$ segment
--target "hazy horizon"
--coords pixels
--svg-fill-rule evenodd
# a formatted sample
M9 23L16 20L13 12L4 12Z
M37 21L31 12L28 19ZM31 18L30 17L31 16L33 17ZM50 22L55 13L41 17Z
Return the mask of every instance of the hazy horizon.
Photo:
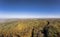
M0 0L0 18L60 18L60 0Z

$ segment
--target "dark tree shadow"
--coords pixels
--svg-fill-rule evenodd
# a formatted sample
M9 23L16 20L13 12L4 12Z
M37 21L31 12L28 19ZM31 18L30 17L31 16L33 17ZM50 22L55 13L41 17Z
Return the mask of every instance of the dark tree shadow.
M31 37L34 37L34 27L32 30Z
M46 22L48 22L46 26L43 28L43 32L42 32L44 35L44 37L48 37L48 31L49 27L48 24L49 26L49 21Z
M4 37L4 34L0 34L0 37Z

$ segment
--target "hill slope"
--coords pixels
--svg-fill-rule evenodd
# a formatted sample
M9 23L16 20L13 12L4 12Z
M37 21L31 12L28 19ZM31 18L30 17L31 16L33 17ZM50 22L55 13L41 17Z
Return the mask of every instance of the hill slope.
M55 20L51 19L46 20L48 19L20 19L19 21L19 19L15 21L9 21L9 20L4 23L0 23L0 37L60 37L60 20L58 19L53 19Z

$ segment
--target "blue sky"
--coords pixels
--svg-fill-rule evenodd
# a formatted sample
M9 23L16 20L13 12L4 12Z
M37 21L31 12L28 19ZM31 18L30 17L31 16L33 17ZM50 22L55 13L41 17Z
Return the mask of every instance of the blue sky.
M54 18L52 17L56 18L60 18L60 0L0 0L0 18L39 18L37 17L42 18L50 18L48 17Z

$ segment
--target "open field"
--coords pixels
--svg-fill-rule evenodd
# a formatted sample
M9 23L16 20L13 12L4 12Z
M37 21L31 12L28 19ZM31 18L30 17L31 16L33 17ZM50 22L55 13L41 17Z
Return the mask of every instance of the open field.
M2 20L4 19L1 20L0 18L0 37L60 37L60 19L54 19L50 18L52 19L6 19Z

